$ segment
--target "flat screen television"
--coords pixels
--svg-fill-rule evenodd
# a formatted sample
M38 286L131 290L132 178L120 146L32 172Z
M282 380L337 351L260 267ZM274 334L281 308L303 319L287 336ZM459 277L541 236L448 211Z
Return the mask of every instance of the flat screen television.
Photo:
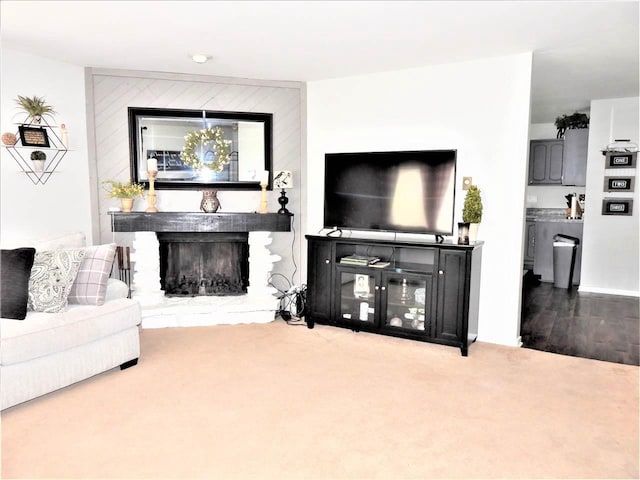
M325 155L324 216L324 227L330 229L371 230L442 235L453 235L457 150L426 150L422 151L405 151L350 153L330 153Z

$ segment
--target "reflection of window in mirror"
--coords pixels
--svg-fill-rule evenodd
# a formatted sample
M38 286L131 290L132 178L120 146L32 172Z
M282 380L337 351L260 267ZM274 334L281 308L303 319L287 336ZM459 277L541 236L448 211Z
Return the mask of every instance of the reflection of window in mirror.
M264 128L262 123L252 122L238 122L238 150L242 152L242 169L239 173L239 180L244 181L259 181L258 174L264 170L264 161L265 155L263 134Z

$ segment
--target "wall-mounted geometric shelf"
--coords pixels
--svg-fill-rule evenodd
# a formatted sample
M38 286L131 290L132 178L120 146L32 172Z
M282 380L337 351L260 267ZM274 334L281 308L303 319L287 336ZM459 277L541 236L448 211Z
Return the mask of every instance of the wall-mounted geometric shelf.
M54 129L58 127L50 126L43 118L40 124L23 123L19 125L26 127L41 127L46 130L49 143L49 147L39 146L27 146L23 145L19 131L15 132L17 140L16 145L2 145L8 152L31 181L34 185L46 183L54 172L68 151ZM47 157L45 163L43 171L39 172L33 169L31 158L31 151L40 150L46 153Z

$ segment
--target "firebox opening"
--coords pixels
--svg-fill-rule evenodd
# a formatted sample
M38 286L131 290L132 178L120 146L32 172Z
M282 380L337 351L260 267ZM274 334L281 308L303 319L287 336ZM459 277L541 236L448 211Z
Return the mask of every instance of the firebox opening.
M248 233L176 232L158 232L160 255L160 273L161 287L167 296L239 295L247 293L249 271L248 255L249 257Z

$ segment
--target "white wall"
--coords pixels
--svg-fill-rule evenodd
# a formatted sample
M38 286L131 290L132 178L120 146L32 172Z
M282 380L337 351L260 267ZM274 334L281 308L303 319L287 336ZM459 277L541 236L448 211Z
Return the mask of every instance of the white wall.
M586 213L584 227L584 242L580 291L639 296L639 187L637 177L638 166L634 169L605 169L605 158L600 151L615 139L628 139L639 144L639 97L628 98L596 100L591 102L591 110L588 155L586 195ZM602 200L607 197L633 197L633 216L601 216ZM635 193L603 193L604 176L631 175L636 176Z
M55 109L55 124L65 123L69 131L70 150L45 185L34 185L4 148L0 149L0 233L2 242L11 243L15 240L71 231L81 231L85 233L88 242L92 242L91 207L89 189L89 172L87 150L84 74L83 68L3 48L1 54L1 74L2 80L0 90L1 132L17 132L17 123L24 121L25 115L16 108L15 100L18 95L43 97Z
M521 275L529 116L531 65L532 55L527 53L512 56L309 83L307 87L307 232L315 233L323 227L323 177L324 153L329 152L424 149L458 149L455 222L460 221L464 196L460 187L462 176L471 176L482 192L484 212L479 238L484 241L480 302L479 340L517 346L519 332Z

